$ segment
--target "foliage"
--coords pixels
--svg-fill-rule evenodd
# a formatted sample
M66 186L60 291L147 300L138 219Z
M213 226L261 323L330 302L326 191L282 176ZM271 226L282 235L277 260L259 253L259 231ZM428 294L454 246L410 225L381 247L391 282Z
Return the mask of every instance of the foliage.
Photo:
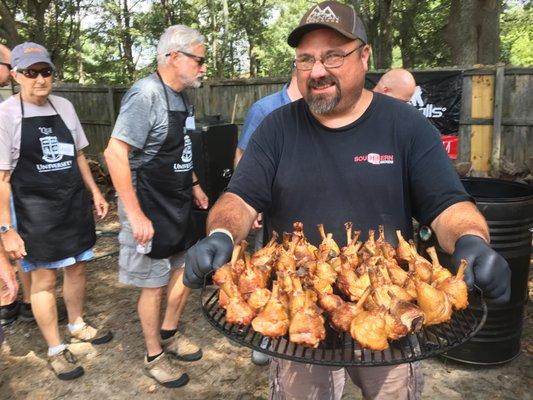
M205 36L208 50L208 77L225 78L264 76L289 76L295 51L286 44L287 36L307 9L317 1L311 0L161 0L0 0L0 40L11 47L25 40L36 41L45 45L51 53L61 80L92 84L129 84L155 68L155 49L159 37L166 27L173 24L185 24L197 29ZM443 34L448 23L451 0L341 0L355 6L367 28L367 33L374 48L374 65L386 68L390 66L414 68L439 67L449 65L452 58ZM505 2L500 20L501 60L515 65L533 65L533 6L527 1L510 0Z
M502 61L518 66L533 66L533 4L515 4L511 6L502 14L500 23L501 33L501 43L502 47L501 54Z

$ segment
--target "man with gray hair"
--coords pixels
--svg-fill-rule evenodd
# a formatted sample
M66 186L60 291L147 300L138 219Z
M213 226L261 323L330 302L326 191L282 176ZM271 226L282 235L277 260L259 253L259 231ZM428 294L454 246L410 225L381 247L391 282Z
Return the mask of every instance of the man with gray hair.
M183 91L188 88L198 88L206 71L204 38L196 31L181 24L166 28L157 47L157 71L135 83L122 99L121 109L107 148L104 153L118 197L118 211L121 224L119 267L119 282L142 288L137 307L147 349L144 364L144 373L166 387L174 388L185 385L189 378L177 361L195 361L202 357L201 349L176 328L190 290L182 284L184 251L191 246L188 227L192 203L201 208L207 208L208 200L193 171L192 149L188 130L194 129L194 112ZM160 313L162 293L167 286L167 305L163 321L160 326Z

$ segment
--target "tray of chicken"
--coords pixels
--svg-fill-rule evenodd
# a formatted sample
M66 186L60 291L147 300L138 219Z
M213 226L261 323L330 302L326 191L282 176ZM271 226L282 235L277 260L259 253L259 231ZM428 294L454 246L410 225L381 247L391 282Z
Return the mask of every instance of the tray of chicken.
M397 230L398 247L394 248L385 238L383 227L379 226L377 238L374 230L370 230L367 242L359 242L360 232L353 230L351 222L346 223L346 246L340 247L322 225L318 226L322 240L318 248L307 242L301 222L295 222L292 234L284 233L280 244L274 231L268 245L253 254L246 253L246 241L235 246L231 260L212 275L214 286L204 285L202 292L202 308L204 315L217 330L233 341L272 356L312 364L345 366L356 365L388 365L414 361L438 355L462 344L475 335L485 322L487 310L480 291L469 292L463 278L467 263L464 259L455 275L441 265L434 248L428 248L429 260L420 255L412 241L407 242Z

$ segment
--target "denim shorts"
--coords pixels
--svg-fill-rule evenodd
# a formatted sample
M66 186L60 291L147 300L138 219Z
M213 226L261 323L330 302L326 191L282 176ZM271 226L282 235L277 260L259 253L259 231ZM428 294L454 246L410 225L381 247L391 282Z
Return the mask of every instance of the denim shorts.
M21 267L24 272L30 272L36 269L53 269L64 268L73 265L78 262L88 261L94 257L93 249L88 249L78 254L78 255L50 262L43 262L33 263L24 259L24 257L21 261ZM14 205L13 197L11 195L10 204L11 218L11 222L15 229L17 229L17 223Z

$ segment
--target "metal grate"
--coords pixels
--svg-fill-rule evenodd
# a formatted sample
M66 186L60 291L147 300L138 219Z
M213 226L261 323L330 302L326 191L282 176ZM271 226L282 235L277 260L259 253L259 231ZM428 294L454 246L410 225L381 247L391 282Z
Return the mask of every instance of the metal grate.
M243 327L227 323L225 317L225 310L218 306L218 288L214 287L204 286L201 297L203 314L214 328L230 339L239 344L272 356L305 363L335 366L371 366L399 364L419 360L436 356L452 349L466 342L480 330L486 320L487 308L479 289L470 294L470 302L475 303L477 308L483 311L482 316L476 315L470 307L465 310L454 312L450 321L435 326L423 327L421 331L410 334L398 340L389 342L389 348L383 351L375 351L361 348L357 342L348 333L339 333L330 327L326 315L326 339L320 343L319 347L314 349L288 342L288 335L280 338L269 338L254 331L251 325Z

